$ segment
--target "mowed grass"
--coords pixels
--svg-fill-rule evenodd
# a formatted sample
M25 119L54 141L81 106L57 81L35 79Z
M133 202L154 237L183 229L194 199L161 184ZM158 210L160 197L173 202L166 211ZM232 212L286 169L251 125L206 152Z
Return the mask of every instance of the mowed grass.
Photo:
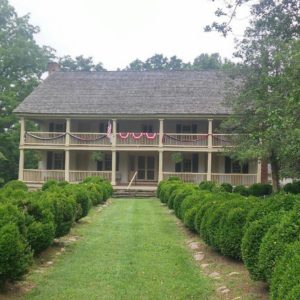
M212 299L212 283L202 273L193 260L192 255L186 245L186 237L183 231L177 226L175 217L169 214L167 209L161 206L157 199L122 199L114 201L100 213L93 210L90 214L90 223L82 225L76 227L75 233L82 237L44 273L33 273L29 278L36 287L26 295L24 299L132 299Z

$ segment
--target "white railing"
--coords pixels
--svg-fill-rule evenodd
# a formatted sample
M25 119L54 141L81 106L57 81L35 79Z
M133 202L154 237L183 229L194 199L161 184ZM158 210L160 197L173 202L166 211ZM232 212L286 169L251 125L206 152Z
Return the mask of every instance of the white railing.
M62 132L27 132L25 133L24 142L26 144L41 144L45 145L50 144L65 144L65 139L66 133Z
M141 135L141 134L143 133L134 133L135 137L130 133L125 134L119 133L117 135L116 141L117 145L126 146L138 145L145 146L157 146L159 143L159 134L156 133L153 139L152 136L151 132L150 134L149 132L149 137L145 136L147 135ZM139 134L141 136L139 138Z
M236 135L228 134L213 134L212 137L212 146L215 147L221 147L232 146L233 142L233 137Z
M79 132L73 132L69 134L70 136L70 145L77 145L75 146L82 145L111 145L110 140L107 136L106 133L97 133Z
M41 183L46 181L52 179L56 180L61 181L65 179L65 171L63 170L44 170L28 169L24 169L23 172L23 180L26 182L34 182Z
M233 185L234 186L240 185L244 185L248 186L251 185L257 181L257 174L228 174L212 173L211 180L217 182L221 184L224 183L229 183Z
M163 139L163 144L169 146L174 146L201 147L207 147L208 143L208 134L185 134L169 133L165 133Z
M179 177L182 181L187 182L199 183L207 179L207 174L205 173L196 173L172 172L163 172L163 178L164 180L174 176Z
M79 171L71 170L73 171L69 171L69 181L72 182L79 182L83 181L86 177L95 176L101 177L110 181L111 181L111 171Z

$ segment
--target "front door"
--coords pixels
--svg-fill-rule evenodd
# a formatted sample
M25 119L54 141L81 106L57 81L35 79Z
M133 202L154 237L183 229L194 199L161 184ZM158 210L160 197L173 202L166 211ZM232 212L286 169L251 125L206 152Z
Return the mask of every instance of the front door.
M155 179L155 157L151 155L139 155L137 156L130 156L129 159L129 181L133 176L136 171L137 173L136 180L139 181L154 181Z

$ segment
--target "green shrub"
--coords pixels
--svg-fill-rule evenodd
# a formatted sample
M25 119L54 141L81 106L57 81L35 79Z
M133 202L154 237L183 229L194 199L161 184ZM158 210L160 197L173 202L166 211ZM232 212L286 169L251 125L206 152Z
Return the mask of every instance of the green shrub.
M55 180L52 179L47 181L42 185L42 191L45 191L54 187L57 187L58 186L58 182Z
M28 191L28 187L27 186L24 182L17 180L11 180L11 181L5 184L3 188L6 189L19 190Z
M53 222L51 221L43 223L37 221L33 221L28 225L27 230L27 240L35 254L37 254L48 248L52 243L54 239L55 233L55 226Z
M279 212L275 212L270 214L266 215L261 219L255 221L249 224L245 231L242 241L241 247L242 253L242 257L243 261L249 272L252 279L257 280L263 280L264 278L263 273L259 266L259 251L262 240L265 235L271 226L272 226L279 222L281 217L283 213Z
M280 223L271 227L266 234L263 239L261 245L259 253L259 268L263 271L264 279L266 279L268 283L270 283L276 263L279 261L288 245L296 241L300 238L300 208L298 205L294 210L283 216Z
M285 300L299 300L300 298L300 284L297 285L290 290L285 298Z
M221 186L224 190L226 192L232 193L233 191L233 186L229 183L222 183Z
M189 195L191 195L195 193L198 193L198 189L197 186L190 184L185 184L181 186L183 187L178 188L175 196L173 202L173 208L175 212L175 213L177 217L180 213L180 207L183 200Z
M203 217L206 212L211 206L212 205L211 200L204 197L204 199L202 199L200 203L195 217L194 226L195 230L202 236L201 233L201 224L203 220Z
M167 202L167 205L169 209L173 209L174 201L175 197L177 196L178 192L182 190L182 187L179 188L175 189L171 192L171 193Z
M272 194L272 185L268 184L259 183L255 183L251 185L248 190L249 194L254 196L259 197L268 195Z
M199 203L199 194L195 193L193 194L191 194L185 197L181 204L180 208L177 210L176 215L179 217L177 218L183 219L186 212L188 210L192 208Z
M203 181L199 184L199 188L202 190L212 191L212 190L217 184L215 182L211 181Z
M237 193L243 196L249 196L249 192L248 188L242 185L237 185L239 186L235 186L233 190L234 193Z
M192 231L196 231L195 228L195 219L197 212L199 208L199 204L196 204L196 205L189 209L185 211L183 218L183 221L186 227L190 229Z
M299 194L300 194L300 181L295 181L291 183L287 183L284 187L285 188L283 188L286 193Z
M296 242L287 247L285 253L276 265L271 282L271 297L273 300L292 299L300 299L293 296L299 295L300 275L300 242ZM295 288L298 286L297 290Z
M29 249L18 229L17 225L11 223L0 227L0 286L7 281L13 281L21 278L22 276L27 270L32 261L32 254Z

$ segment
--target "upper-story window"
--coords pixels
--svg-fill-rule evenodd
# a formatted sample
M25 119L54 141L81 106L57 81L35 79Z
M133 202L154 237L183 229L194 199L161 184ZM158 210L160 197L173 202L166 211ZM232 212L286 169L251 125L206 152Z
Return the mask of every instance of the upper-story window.
M177 124L176 127L176 133L181 133L186 134L197 133L197 124Z
M151 133L153 133L153 126L150 124L143 124L142 127L142 132Z
M54 122L50 122L49 125L49 132L65 132L66 130L66 124L64 123L56 122L58 123Z

